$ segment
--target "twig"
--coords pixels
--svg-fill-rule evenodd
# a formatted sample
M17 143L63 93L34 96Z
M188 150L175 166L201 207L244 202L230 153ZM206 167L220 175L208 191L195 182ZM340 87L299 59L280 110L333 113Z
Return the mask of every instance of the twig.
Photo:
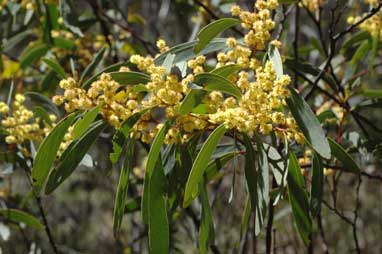
M299 29L299 25L300 9L298 5L298 3L296 3L295 6L296 11L295 12L295 19L294 21L295 31L293 44L294 58L296 64L298 61L299 56L298 51L298 47ZM294 70L294 78L293 85L296 89L297 87L298 82L297 84L298 78L297 80L298 75L297 70Z
M110 22L118 26L122 29L130 33L132 37L136 39L140 42L141 42L149 54L154 55L156 48L151 42L146 40L142 37L139 35L127 25L126 25L119 21L115 19L114 19L108 15L102 10L100 10L100 15L101 15Z
M378 6L373 8L369 11L367 15L366 15L361 19L353 24L349 26L343 31L337 34L333 37L331 38L335 41L337 41L348 33L349 33L354 29L360 25L368 19L375 15L375 14L379 12L379 11L382 7L382 3L378 3L380 4Z
M325 254L329 254L328 246L327 241L325 235L325 229L324 231L322 220L321 213L319 213L317 217L317 221L318 227L322 240L324 244L324 252Z
M214 13L211 9L202 2L199 0L194 0L194 2L205 10L212 18L216 20L219 19L220 19L220 17ZM237 29L238 28L233 27L229 28L234 31L241 36L244 36L244 33Z
M359 174L358 180L358 184L356 190L356 205L354 211L354 217L352 225L353 227L353 234L355 245L356 251L357 253L361 253L361 249L359 243L359 241L357 233L357 226L358 214L360 206L360 189L362 181L362 179L360 175Z
M43 220L43 225L44 223L46 233L48 237L49 241L54 253L57 254L59 253L56 245L51 232L46 216L45 212L42 205L41 199L40 197L33 194L35 197L39 210L40 213Z
M331 206L324 200L322 200L322 202L328 209L332 211L348 224L353 225L353 221L348 218L335 208Z
M44 226L45 232L47 234L49 242L53 251L55 254L59 254L57 247L54 240L48 223L45 212L42 204L41 199L38 195L37 196L33 190L33 186L31 181L30 170L29 168L21 167L24 169L23 171L25 174L29 184L32 189L32 194L35 199L38 206L39 212L42 218Z

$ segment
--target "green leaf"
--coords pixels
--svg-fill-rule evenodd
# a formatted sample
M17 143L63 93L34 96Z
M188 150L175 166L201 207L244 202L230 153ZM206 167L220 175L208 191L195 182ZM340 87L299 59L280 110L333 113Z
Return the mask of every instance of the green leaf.
M211 23L201 29L201 30L198 34L198 41L194 47L194 53L198 53L205 48L208 43L215 37L222 32L231 27L240 24L240 20L233 18L222 18Z
M103 58L104 54L106 50L106 47L102 47L97 53L90 64L86 67L82 74L80 79L80 83L82 83L85 79L86 78L92 74L99 64Z
M365 41L358 47L353 56L351 60L352 65L353 64L357 64L363 59L364 59L370 50L372 46L372 43L368 40L366 41Z
M332 154L337 160L341 162L343 166L343 170L351 172L358 173L361 171L359 167L355 162L352 157L348 154L344 148L332 139L330 138L328 138L329 143L332 153Z
M231 65L226 65L215 69L211 71L210 72L210 73L215 74L222 77L227 78L232 74L233 74L241 70L241 66L236 64L229 64Z
M200 190L201 214L201 218L199 234L199 239L200 253L202 254L206 254L208 249L208 246L214 244L214 226L211 207L210 207L209 203L207 190L206 188L206 184L202 181L199 188Z
M102 106L101 104L88 111L78 120L76 122L73 126L72 136L74 140L78 139L82 134L86 132L86 131L90 125L96 118Z
M370 33L366 31L362 31L353 35L346 41L344 43L341 49L341 51L345 52L351 50L353 50L353 46L358 44L364 41L365 40L369 40L370 38Z
M194 58L199 55L205 55L213 52L222 51L226 50L228 47L226 44L226 39L224 38L216 38L211 41L199 54L195 54L195 53L193 49L197 41L186 42L186 43L179 44L162 54L157 57L154 62L157 65L163 65L163 63L168 54L175 54L175 58L172 64L176 64L180 62L187 61Z
M47 111L43 108L39 106L36 106L33 111L34 112L34 116L37 117L41 118L46 123L50 126L52 126L52 122Z
M382 89L364 89L361 91L361 95L366 96L364 97L375 98L382 98Z
M60 78L64 79L67 78L65 71L58 62L52 59L44 58L41 60L44 62L53 70L58 74Z
M246 148L245 163L245 176L250 199L252 208L256 214L255 219L256 219L255 226L255 235L258 235L264 223L264 219L266 212L266 208L269 202L269 169L267 155L262 144L262 142L257 136L256 139L258 153L256 154L254 149L248 136L247 135L243 135ZM258 165L258 171L256 171L256 162Z
M61 143L69 127L72 123L75 117L74 112L68 116L60 121L51 131L48 135L42 142L39 147L33 164L32 173L33 185L35 193L39 194L44 184L52 166L56 158L57 153Z
M69 50L74 48L75 47L75 43L72 41L65 39L61 37L55 37L57 38L53 38L53 45L59 48L66 49L68 49Z
M241 225L240 236L240 240L242 240L244 236L246 230L248 226L251 213L251 202L250 197L248 194L247 196L244 211L242 216Z
M259 176L259 179L257 183L258 185L258 190L261 200L262 204L261 205L261 209L265 210L269 202L269 193L270 189L269 184L269 167L267 154L264 148L263 143L260 138L256 135L255 134L256 139L258 154L259 157L258 162L260 172L258 172ZM263 214L265 214L265 211L263 211Z
M83 82L82 86L83 88L87 88L91 83L97 80L99 76L103 73L108 73L116 71L118 71L124 64L125 63L121 62L109 66L105 68L99 72L98 72L94 75L85 81Z
M122 146L126 138L128 138L130 132L132 127L138 122L142 115L146 113L149 109L145 109L132 115L125 121L123 122L121 126L116 132L113 137L112 141L113 147L113 153L111 153L109 157L112 164L116 164L118 160L122 151Z
M153 141L148 154L145 175L144 184L144 188L142 200L142 217L144 222L147 223L149 219L148 214L149 216L149 189L148 189L150 185L151 177L154 171L154 169L157 165L155 164L161 159L160 156L160 149L163 144L165 137L169 127L169 122L166 122L163 126L158 132ZM160 168L162 168L162 165L160 165Z
M316 116L312 111L310 107L300 96L292 87L290 90L290 97L286 100L289 108L293 116L304 135L312 146L314 150L318 152L323 158L329 159L331 155L329 143L325 137L325 134Z
M190 112L197 106L201 103L205 95L207 94L206 91L205 91L201 89L191 89L190 91L183 100L179 107L179 114L182 115L188 114Z
M165 72L166 74L170 73L173 63L174 59L175 59L175 55L173 54L168 54L165 59L163 63L163 67L165 68Z
M318 154L314 152L313 156L312 169L312 177L311 192L311 196L310 205L312 216L315 217L320 213L323 193L324 183L324 177L322 161Z
M0 215L13 222L17 223L21 223L39 230L43 229L44 227L39 220L35 217L34 216L22 211L14 209L0 209Z
M78 26L78 21L76 16L67 0L60 0L59 3L59 10L64 22L64 25L68 28L74 33L81 37L83 36L83 34Z
M207 179L208 180L212 180L221 168L222 168L232 159L239 154L236 152L229 152L225 154L224 154L217 158L209 162L205 171L205 172Z
M270 59L273 64L273 67L276 72L277 78L281 78L283 74L283 65L282 61L281 56L278 49L274 46L272 44L269 48L268 53Z
M213 153L220 140L223 136L227 130L225 126L222 124L213 131L209 136L199 152L192 167L186 186L184 197L183 206L185 207L189 206L193 199L197 196L198 190L198 186L202 179L205 171L206 166L206 162L209 160Z
M330 109L331 110L327 110L320 113L317 117L319 121L321 124L325 122L325 121L329 119L334 118L334 119L337 118L336 114Z
M29 98L34 104L42 107L46 110L56 115L56 116L60 116L60 112L56 105L47 97L39 93L35 92L28 92L24 94L24 95Z
M297 159L294 153L290 151L289 161L290 159L288 170L288 187L289 199L294 217L296 227L299 234L301 238L306 245L309 243L309 235L312 231L312 222L309 213L309 205L308 196L305 190L304 181Z
M169 249L170 241L170 234L167 210L166 199L166 192L167 194L166 185L167 180L164 174L162 163L159 157L155 162L156 164L149 181L148 200L148 217L149 239L150 253L155 254L166 254L170 253Z
M48 46L45 44L36 44L31 47L27 47L20 57L20 66L23 70L24 69L29 66L30 66L38 60L47 53L48 49Z
M132 160L134 155L135 141L134 139L129 139L128 141L126 155L124 162L122 166L115 198L113 218L113 227L114 235L116 236L121 226L122 221L125 210L127 200L127 196L129 180L129 176L133 166Z
M245 161L245 175L246 181L251 207L255 212L256 216L255 227L255 235L258 235L260 232L262 217L262 213L259 213L259 206L261 205L259 197L258 186L258 175L256 171L256 156L255 151L248 136L247 135L243 135L246 148ZM259 218L258 214L261 216Z
M110 74L113 80L114 80L122 85L130 85L141 84L145 84L151 81L150 76L146 74L138 72L111 72Z
M240 89L228 80L226 78L210 73L201 73L194 76L194 83L203 86L205 90L210 91L220 91L234 96L239 99L241 98L242 94Z
M17 46L18 46L19 43L27 41L30 39L29 37L33 38L37 36L36 35L35 32L31 29L29 29L22 32L16 33L15 34L15 35L10 38L9 37L3 45L4 46L2 50L3 52L7 52L8 53Z
M49 176L47 184L46 183L45 193L48 194L52 193L59 185L70 176L80 163L91 146L97 139L101 132L106 127L106 123L101 120L96 122L85 132L81 138L77 140L72 142L62 155L57 164L57 167L53 170Z

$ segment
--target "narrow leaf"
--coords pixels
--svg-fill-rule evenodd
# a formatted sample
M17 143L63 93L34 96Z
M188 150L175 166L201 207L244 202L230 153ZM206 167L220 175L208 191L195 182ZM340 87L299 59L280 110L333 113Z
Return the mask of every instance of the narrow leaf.
M290 97L286 100L289 108L291 112L299 127L315 151L316 151L324 158L329 159L331 155L329 143L325 137L325 134L317 118L309 106L292 87L290 90Z
M198 41L195 46L194 49L194 53L198 53L205 48L206 45L215 37L222 32L231 27L240 24L240 20L233 18L222 18L211 23L204 27L198 34Z
M128 85L145 84L151 81L150 76L146 74L138 72L111 72L110 74L113 80L114 80L122 85Z
M169 249L170 241L170 234L168 218L167 212L166 195L167 192L166 187L166 178L163 170L162 163L160 157L154 162L156 163L155 168L152 173L149 183L148 197L148 217L149 239L150 253L154 254L166 254L170 253Z
M88 111L78 120L76 122L73 126L72 136L74 140L79 138L82 134L86 132L86 131L90 125L96 118L102 106L101 104Z
M203 180L200 184L200 190L201 214L201 220L200 224L199 237L200 253L202 254L206 254L208 250L208 246L214 244L214 226L211 208L209 204L208 195L206 187L206 185Z
M149 152L147 159L147 160L144 183L144 189L142 199L142 208L141 213L142 211L142 217L144 222L147 223L149 219L148 214L149 216L149 188L151 179L151 175L152 175L158 161L159 160L161 160L160 155L160 149L163 144L165 136L168 130L169 126L169 122L166 122L163 126L159 131L154 139ZM162 168L162 165L160 165L160 168Z
M56 105L47 97L39 93L35 92L28 92L24 94L28 99L29 97L33 104L34 104L42 107L48 111L56 115L56 116L60 116L60 112Z
M218 75L222 77L227 78L232 74L233 74L241 70L241 66L236 64L229 64L231 65L226 65L215 69L210 72L210 73Z
M124 64L125 63L121 62L109 66L98 72L94 75L85 81L83 82L82 86L83 88L87 88L91 83L97 80L99 76L103 73L108 73L116 71L118 71Z
M195 54L194 49L193 49L197 41L193 41L180 44L177 45L157 57L154 61L156 65L163 65L163 63L168 54L175 54L175 58L172 64L176 64L182 62L187 61L194 58L198 55L205 55L209 53L221 51L223 51L229 47L226 44L226 39L224 38L214 38L199 54Z
M328 138L329 144L332 151L333 156L339 161L342 163L343 167L344 170L347 171L351 172L358 173L361 171L359 167L355 162L352 157L348 154L344 148L332 139L330 138Z
M293 152L290 152L290 160L288 170L288 187L289 199L294 217L296 227L299 234L301 238L306 245L309 243L309 235L312 231L312 222L309 213L309 205L308 196L305 190L304 181L297 159Z
M270 59L273 64L273 67L276 72L277 78L281 78L283 74L283 65L282 61L281 56L276 46L271 45L269 48L268 54Z
M194 83L203 86L205 90L212 91L220 91L234 96L239 99L241 98L242 94L239 88L225 78L215 74L211 73L201 73L194 76Z
M104 54L107 48L103 47L97 53L90 64L87 66L82 74L80 79L80 83L82 83L85 79L86 78L92 74L99 64L103 58Z
M20 57L20 67L23 69L29 66L30 66L47 53L48 49L48 46L45 44L38 44L32 47L27 47Z
M48 181L46 185L45 192L46 194L50 194L70 176L80 163L91 146L97 139L100 134L107 125L101 120L92 125L81 138L77 140L72 142L69 146L64 152L58 162L57 167L53 170L49 176Z
M43 61L54 71L58 74L60 78L64 79L67 78L65 71L58 62L52 59L47 58L43 58L42 61Z
M311 196L310 205L312 216L315 217L320 213L324 184L324 178L323 167L321 159L317 153L313 154L312 170L313 172L312 177L311 192Z
M126 155L124 162L122 166L117 189L116 194L114 206L113 223L113 227L114 235L116 236L121 226L124 213L127 200L127 195L129 180L129 176L133 166L132 161L134 155L135 139L129 139L128 141Z
M196 158L187 181L184 197L183 206L185 207L189 206L193 199L197 196L198 190L198 186L202 178L206 168L206 163L212 155L217 145L227 130L224 125L221 125L215 129L210 135L199 152Z
M183 100L179 107L179 114L182 115L188 114L190 112L197 106L201 103L205 95L207 94L206 91L199 89L191 89L190 91Z
M142 115L146 113L149 109L145 109L130 116L126 121L122 123L121 127L116 132L113 137L112 141L113 147L113 151L109 156L110 160L113 164L117 163L118 160L120 156L122 150L122 146L126 138L128 138L130 132L132 127L138 122Z
M53 164L56 158L57 152L67 130L73 121L76 114L71 114L65 118L58 123L51 131L48 135L42 142L40 145L33 163L32 174L33 183L34 191L38 194L41 190L43 186Z
M43 229L44 227L40 221L35 217L34 216L22 211L14 209L6 209L2 208L4 209L0 209L0 215L13 222L17 223L21 223L39 230Z

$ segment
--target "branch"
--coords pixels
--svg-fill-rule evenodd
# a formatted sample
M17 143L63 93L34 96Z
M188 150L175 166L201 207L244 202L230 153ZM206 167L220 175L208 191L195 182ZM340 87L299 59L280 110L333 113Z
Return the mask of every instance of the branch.
M352 225L353 229L353 234L356 250L357 253L361 253L357 232L357 227L358 213L360 205L360 189L362 181L362 179L360 175L358 178L358 183L356 191L356 205L354 211L354 217Z
M220 19L220 17L214 13L211 9L202 2L199 0L194 0L194 2L205 10L212 18L216 20ZM238 28L233 27L229 28L241 36L244 36L244 33L237 29Z
M365 16L357 22L349 26L343 31L335 35L332 39L335 41L337 41L348 33L349 33L354 29L360 25L368 19L375 15L375 14L379 12L379 11L382 7L382 3L380 2L378 6L373 8L368 12L366 16Z
M298 47L299 29L299 24L300 12L300 8L298 7L298 3L296 3L295 6L296 9L295 14L294 27L295 25L295 31L293 44L294 58L296 64L298 61L299 56L298 51ZM294 72L294 80L293 85L296 89L297 87L297 78L298 74L296 69Z

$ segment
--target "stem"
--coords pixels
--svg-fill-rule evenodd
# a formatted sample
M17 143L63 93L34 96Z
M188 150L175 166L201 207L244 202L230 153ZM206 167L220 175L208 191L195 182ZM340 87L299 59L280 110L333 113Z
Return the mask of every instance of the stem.
M297 64L299 56L298 51L298 45L299 29L299 25L300 9L298 5L298 3L296 3L295 6L296 7L295 18L294 22L295 30L293 45L294 56L294 60ZM294 72L294 80L293 85L296 89L297 87L298 79L297 81L298 74L296 69Z
M46 216L45 212L42 205L41 198L38 196L37 196L34 194L36 201L38 205L39 211L43 220L44 228L49 240L49 242L52 248L54 253L57 254L59 253L56 245L53 238L48 222Z
M257 254L257 240L255 232L256 228L256 213L254 210L253 215L254 213L253 220L253 232L252 230L253 234L252 244L253 246L253 254Z

